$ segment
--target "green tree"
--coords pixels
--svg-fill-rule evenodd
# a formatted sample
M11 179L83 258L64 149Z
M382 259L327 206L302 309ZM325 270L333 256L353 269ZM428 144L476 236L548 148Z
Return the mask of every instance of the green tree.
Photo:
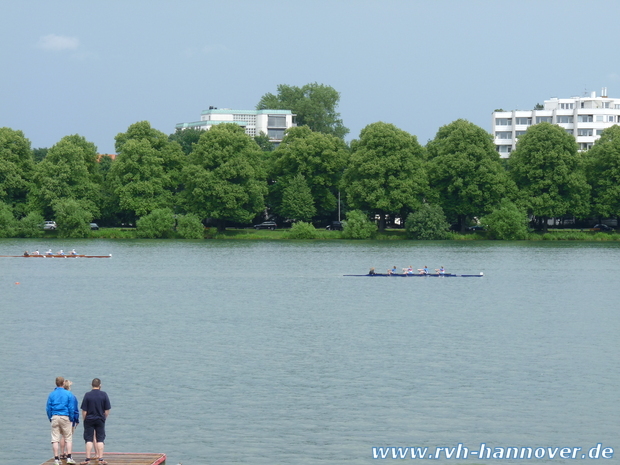
M530 127L525 134L519 137L516 150L512 152L509 162L509 173L519 189L518 205L524 208L529 215L534 215L539 219L543 229L547 230L547 219L571 214L581 218L589 213L589 201L590 187L586 181L582 155L577 150L575 139L562 128L550 123L541 123Z
M169 136L169 142L177 142L181 147L183 152L187 155L192 151L194 146L198 141L200 137L203 132L203 130L195 128L191 128L181 129L177 128L175 132Z
M189 156L189 163L183 171L185 205L188 211L196 214L201 218L212 218L217 220L218 231L224 231L227 221L250 223L255 216L265 208L264 198L267 193L266 174L262 152L252 138L245 134L244 130L235 124L219 124L204 133Z
M310 83L300 87L279 84L277 88L277 95L269 93L262 96L257 106L257 110L268 109L288 109L297 115L297 122L298 126L308 125L314 131L332 135L342 139L349 131L343 124L339 114L336 110L340 99L340 94L332 87L316 83Z
M41 226L44 221L43 217L40 213L36 212L30 212L24 217L19 220L18 228L18 236L25 238L34 238L43 237L45 233Z
M175 224L174 214L171 208L159 208L152 211L148 214L140 218L136 223L136 228L138 237L145 238L164 238L170 236L173 232Z
M274 144L271 140L268 135L263 132L262 131L259 135L255 136L254 137L255 142L257 143L263 152L271 152L275 149L275 145Z
M355 209L367 211L379 216L379 231L385 230L385 218L387 214L394 214L404 218L410 212L419 208L428 190L428 182L424 162L424 149L419 144L416 137L390 124L378 122L366 126L361 132L359 141L353 141L350 159L343 176L342 185L346 195L348 205Z
M110 169L107 179L108 190L114 196L114 200L129 222L134 222L136 217L141 217L157 209L174 207L176 200L176 195L181 188L181 172L185 162L185 157L178 143L169 141L165 134L150 127L149 122L143 121L131 125L126 133L121 133L116 136L116 149L118 154Z
M26 203L27 195L31 187L31 183L34 167L34 162L30 145L30 141L26 139L22 131L17 131L4 127L0 129L0 202L6 202L18 216L22 216L26 214Z
M286 218L308 222L315 216L316 210L311 191L303 175L300 173L295 176L284 190L282 198L282 202L279 209L279 214Z
M450 221L458 221L461 232L467 225L467 219L490 212L502 199L514 195L514 187L501 164L499 155L495 149L491 135L479 127L465 120L459 119L439 129L434 139L427 144L429 160L429 178L433 193Z
M93 220L93 215L91 211L84 207L84 203L72 198L62 198L54 201L53 206L56 220L58 224L58 238L83 238L90 236L90 228L89 223Z
M601 217L620 216L620 126L615 125L604 130L600 138L595 142L593 147L586 154L586 168L587 178L592 188L592 207L595 214Z
M488 232L486 236L492 239L509 240L521 240L526 238L528 233L528 219L526 213L520 209L512 202L505 198L494 211L480 219L480 222L486 226Z
M347 148L344 142L334 136L313 132L307 127L297 127L289 130L276 150L271 154L270 177L275 181L270 188L270 200L278 213L289 216L290 211L285 211L288 207L283 205L285 192L289 192L288 201L293 194L291 190L301 185L300 176L304 179L310 191L315 212L312 216L317 215L324 217L331 215L337 208L337 187L342 175L348 157ZM304 203L309 200L304 192Z
M449 224L442 209L439 205L433 205L425 203L416 211L408 215L405 224L406 233L408 238L422 240L438 240L447 239Z
M48 148L36 148L32 150L33 156L34 161L37 163L43 160L47 154L48 150Z
M81 203L81 207L94 216L98 216L101 199L101 176L96 167L97 153L96 146L78 134L64 137L56 144L50 148L45 159L36 165L34 175L34 186L29 195L32 210L41 212L49 219L54 213L54 203L60 200L73 199Z
M0 202L0 238L14 237L16 233L17 229L17 222L14 217L12 210L9 205L3 202Z
M346 220L344 223L343 228L342 237L346 239L371 239L377 234L377 225L369 220L367 215L360 210L352 210L346 213Z

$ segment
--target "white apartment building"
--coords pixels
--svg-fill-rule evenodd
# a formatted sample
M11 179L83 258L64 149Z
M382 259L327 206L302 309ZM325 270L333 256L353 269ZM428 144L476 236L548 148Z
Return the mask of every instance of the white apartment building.
M275 143L281 142L285 131L290 128L296 126L295 115L289 110L278 110L274 109L256 110L244 110L218 109L214 107L209 107L209 109L202 111L200 121L176 124L176 129L196 128L204 130L208 130L214 125L225 123L232 123L243 127L246 133L253 137L264 133Z
M528 127L534 124L545 122L555 124L565 129L565 131L574 136L581 151L589 149L600 136L603 130L615 124L620 124L620 98L608 98L607 93L607 88L603 88L601 96L597 97L595 91L588 97L554 98L544 101L543 109L527 110L499 111L493 112L492 131L496 148L502 158L508 158L515 148L519 136L525 133Z

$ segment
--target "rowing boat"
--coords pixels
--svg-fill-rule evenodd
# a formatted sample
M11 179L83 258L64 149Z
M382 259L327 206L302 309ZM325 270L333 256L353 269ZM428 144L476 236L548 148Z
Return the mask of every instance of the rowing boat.
M454 274L450 273L440 274L394 274L390 274L378 273L374 274L354 275L343 275L349 277L482 277L484 276L482 272L478 274Z
M38 255L31 254L29 255L19 255L15 256L5 255L0 255L0 257L11 258L111 258L112 256L111 254L107 255L86 255L82 254L64 255L57 255L59 254L49 255L40 254Z

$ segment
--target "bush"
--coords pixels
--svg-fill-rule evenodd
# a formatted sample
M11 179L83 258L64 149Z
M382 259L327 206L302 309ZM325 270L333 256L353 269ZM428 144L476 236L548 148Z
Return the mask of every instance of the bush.
M186 215L179 215L177 218L177 232L182 238L189 239L204 239L204 227L200 219L196 215L192 214L188 214Z
M522 240L527 238L528 234L528 219L526 213L518 208L514 203L504 199L500 204L499 208L495 209L491 214L487 215L480 219L481 223L486 225L488 232L489 239L512 240Z
M30 212L28 215L20 220L17 227L18 231L18 236L25 238L31 238L44 237L45 232L40 225L45 221L42 215L38 213L34 212Z
M422 240L442 240L447 238L449 226L442 208L437 205L433 205L425 203L415 212L408 215L405 224L405 228L408 238Z
M90 236L90 227L89 223L92 221L93 217L92 213L84 207L78 200L68 198L54 202L53 207L55 214L55 220L58 224L58 238L83 238Z
M150 213L140 218L136 223L136 236L142 238L161 238L168 237L173 233L175 222L173 211L169 209L164 208L154 210Z
M346 220L344 223L342 237L346 239L369 239L374 237L377 232L377 225L369 220L365 213L359 210L354 210L346 213Z
M302 222L297 222L292 225L290 232L288 232L287 237L290 239L316 239L318 236L318 232L314 226L310 223Z

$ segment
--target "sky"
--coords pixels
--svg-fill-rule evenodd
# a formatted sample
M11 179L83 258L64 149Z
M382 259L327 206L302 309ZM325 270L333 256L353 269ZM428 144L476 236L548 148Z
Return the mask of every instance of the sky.
M565 98L608 89L609 97L620 97L620 65L615 24L620 16L620 3L616 0L317 0L166 0L32 0L0 2L0 126L23 131L33 148L53 146L65 136L77 133L96 145L100 153L114 153L114 138L134 123L145 120L165 134L174 133L176 123L200 120L201 111L210 107L253 110L264 93L276 93L278 84L301 86L314 82L331 86L340 93L339 113L350 132L346 140L357 139L363 127L381 120L415 135L423 146L434 137L440 127L462 117L490 132L493 110L529 109L551 97Z

